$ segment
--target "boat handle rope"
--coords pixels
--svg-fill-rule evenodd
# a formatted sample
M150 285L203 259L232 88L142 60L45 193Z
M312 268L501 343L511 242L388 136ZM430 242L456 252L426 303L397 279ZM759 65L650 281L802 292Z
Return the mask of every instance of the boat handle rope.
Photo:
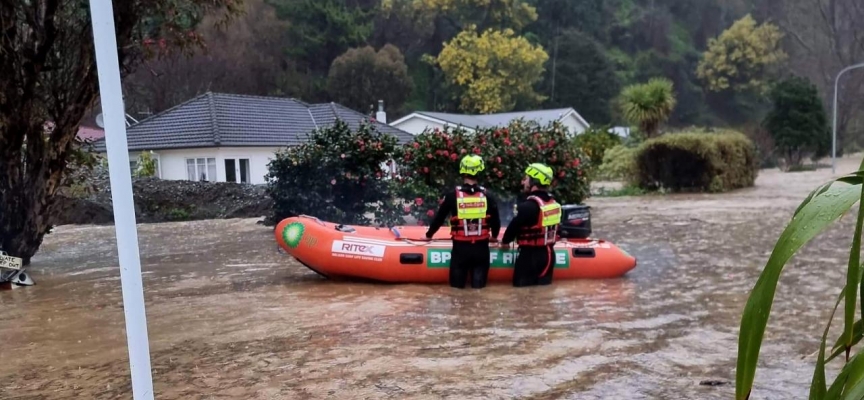
M403 238L401 237L394 240L406 242L416 245L421 246L427 246L433 242L448 242L452 240L448 238L435 238L431 239L423 238ZM503 247L499 240L494 242L490 242L490 247L494 247L499 248ZM515 244L508 247L512 250L514 250L518 248Z
M408 238L400 237L395 239L395 240L409 243L414 245L421 246L428 246L433 242L450 241L450 239L437 239L415 238Z
M314 216L307 215L303 214L302 214L298 217L312 219L314 220L322 226L326 226L320 219Z

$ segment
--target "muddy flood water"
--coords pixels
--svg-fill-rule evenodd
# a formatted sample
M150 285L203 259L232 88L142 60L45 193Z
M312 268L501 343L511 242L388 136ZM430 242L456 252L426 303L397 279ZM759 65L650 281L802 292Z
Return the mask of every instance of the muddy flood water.
M638 266L622 279L556 282L552 286L518 289L498 283L481 290L454 290L445 285L383 285L326 281L278 251L270 229L251 219L138 225L154 382L157 399L364 399L371 398L416 399L733 399L738 330L741 310L776 240L794 210L811 189L831 178L831 169L788 174L763 169L755 187L726 194L593 198L594 236L610 240L638 258ZM101 399L132 398L113 226L61 226L48 236L31 269L38 285L0 292L0 399ZM804 248L783 274L763 346L752 399L806 398L819 337L844 275L854 222L849 216ZM855 170L861 156L841 159L837 174Z

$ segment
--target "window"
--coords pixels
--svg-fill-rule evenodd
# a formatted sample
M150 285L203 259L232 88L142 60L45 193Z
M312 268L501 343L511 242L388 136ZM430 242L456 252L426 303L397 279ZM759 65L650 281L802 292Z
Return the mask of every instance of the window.
M191 181L217 181L216 164L216 158L186 158L187 172L187 178Z
M161 160L158 154L154 153L151 156L153 157L155 164L155 171L153 176L161 179ZM138 171L138 160L137 162L139 156L131 157L131 154L129 162L131 174L134 178Z
M224 160L225 166L225 172L226 182L249 183L251 179L250 170L250 159L237 159L231 158Z

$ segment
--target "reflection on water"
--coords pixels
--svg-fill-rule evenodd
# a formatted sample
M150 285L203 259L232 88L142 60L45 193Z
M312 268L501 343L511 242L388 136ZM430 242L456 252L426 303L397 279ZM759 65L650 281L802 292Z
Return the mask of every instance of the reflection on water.
M443 285L383 285L327 282L277 251L270 231L247 219L139 226L155 386L160 399L203 398L366 398L559 399L663 398L723 399L732 397L740 311L786 216L767 222L764 229L754 229L744 218L694 222L675 216L642 216L624 224L608 225L602 234L638 258L640 264L624 278L599 281L559 281L548 287L514 288L496 283L483 290L456 290ZM130 388L118 270L113 266L113 227L62 227L49 236L33 270L38 286L0 293L0 341L0 399L128 397ZM836 294L830 280L843 276L843 231L831 231L802 254L783 279L766 337L754 398L782 399L806 395L813 363L801 357L814 351L825 307ZM806 268L814 260L826 260L835 267ZM703 379L731 382L717 387L698 385Z

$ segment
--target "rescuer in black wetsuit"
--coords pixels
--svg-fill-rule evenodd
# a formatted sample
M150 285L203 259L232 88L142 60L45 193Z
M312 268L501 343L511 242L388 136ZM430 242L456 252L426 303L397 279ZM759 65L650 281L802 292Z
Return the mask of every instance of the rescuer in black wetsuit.
M551 284L553 275L555 258L554 245L557 239L557 229L561 219L561 207L548 192L548 188L552 181L553 170L544 164L534 163L526 167L526 175L522 182L527 195L526 199L518 203L516 214L508 226L501 241L506 249L515 238L518 246L518 254L514 264L513 287Z
M445 193L444 198L426 234L426 239L431 239L449 215L451 232L452 248L449 271L449 285L455 288L465 288L469 270L471 274L471 288L482 288L486 286L490 267L490 253L489 246L490 240L496 240L500 230L500 221L498 208L495 200L486 193L486 189L477 184L477 174L486 168L481 157L469 154L460 161L460 172L465 183Z

